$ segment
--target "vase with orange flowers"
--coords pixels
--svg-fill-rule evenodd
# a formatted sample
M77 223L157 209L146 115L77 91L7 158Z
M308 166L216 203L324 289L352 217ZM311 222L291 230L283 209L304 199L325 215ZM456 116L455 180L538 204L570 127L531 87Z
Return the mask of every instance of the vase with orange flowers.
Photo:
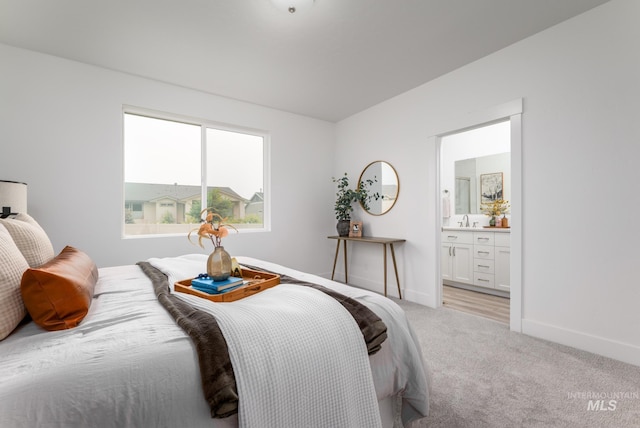
M206 216L199 228L194 229L188 233L188 238L191 243L191 234L196 231L198 236L198 243L200 247L205 248L202 242L203 238L209 238L214 246L214 250L209 256L207 262L207 273L210 278L215 281L221 281L226 279L231 275L232 267L231 258L222 245L222 238L226 237L229 233L229 228L234 229L237 233L237 229L231 225L226 223L227 219L212 211L212 208L206 208L199 213L201 218L206 212Z

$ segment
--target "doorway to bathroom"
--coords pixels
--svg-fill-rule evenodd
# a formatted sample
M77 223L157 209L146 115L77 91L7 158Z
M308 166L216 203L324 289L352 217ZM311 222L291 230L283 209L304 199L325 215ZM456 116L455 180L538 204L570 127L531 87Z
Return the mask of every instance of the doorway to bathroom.
M450 254L444 248L443 231L443 214L446 207L444 201L440 196L445 189L441 184L442 155L442 139L461 132L503 122L509 123L510 133L510 159L511 175L510 184L511 190L509 230L509 254L500 251L498 257L509 259L509 327L511 331L522 332L523 315L522 253L523 231L522 206L522 160L523 144L522 139L523 99L519 98L512 101L449 118L437 132L427 139L427 143L435 147L436 167L436 176L435 228L434 252L437 262L434 274L433 303L436 307L441 306L443 290L442 283L443 270L446 274L444 258ZM465 255L473 260L471 249L455 251L458 261L463 261ZM494 234L494 247L505 247L505 235ZM466 272L469 281L473 272ZM473 221L468 224L473 228ZM449 205L449 211L453 208ZM463 224L466 226L466 218Z
M509 324L510 309L510 265L511 241L510 237L511 163L511 123L506 119L449 134L440 138L440 186L442 198L441 239L441 270L442 302L443 306L492 319Z

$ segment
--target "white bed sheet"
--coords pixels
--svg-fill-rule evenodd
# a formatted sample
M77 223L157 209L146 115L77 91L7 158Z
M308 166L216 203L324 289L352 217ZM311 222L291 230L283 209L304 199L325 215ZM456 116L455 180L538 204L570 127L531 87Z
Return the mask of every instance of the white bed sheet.
M31 322L21 326L0 344L0 427L203 427L224 428L237 426L237 416L221 420L211 418L208 406L203 397L196 354L190 339L157 301L150 282L138 266L133 265L100 269L100 276L91 308L82 323L74 329L47 333ZM391 301L378 295L255 259L241 258L242 262L327 286L363 302L381 317L389 329L389 337L379 352L370 358L377 397L381 401L400 393L404 398L404 419L426 415L428 411L428 392L426 376L418 346L401 309Z

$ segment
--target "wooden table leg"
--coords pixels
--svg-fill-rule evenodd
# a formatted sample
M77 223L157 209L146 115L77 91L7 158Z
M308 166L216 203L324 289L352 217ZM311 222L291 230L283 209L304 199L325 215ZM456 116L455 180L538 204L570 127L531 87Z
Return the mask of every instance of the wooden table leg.
M337 260L339 252L340 242L340 240L337 240L337 245L334 260L333 269L332 273L331 280L334 280L334 277Z
M387 294L387 253L386 244L383 243L383 253L384 251L383 260L383 265L384 265L383 269L384 275L384 295L386 298Z
M392 257L394 268L397 284L399 296L400 299L402 299L401 290L398 273L397 268L395 255L393 243L390 243L390 246Z
M343 240L344 255L344 259L345 279L345 283L348 283L348 271L347 252L347 241L345 240Z

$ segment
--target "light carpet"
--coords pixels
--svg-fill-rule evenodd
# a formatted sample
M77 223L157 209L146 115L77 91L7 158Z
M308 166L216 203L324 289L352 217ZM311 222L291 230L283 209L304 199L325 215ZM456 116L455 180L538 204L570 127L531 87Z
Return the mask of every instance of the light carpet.
M394 299L405 311L419 338L423 354L431 373L431 411L429 417L411 424L411 428L434 427L581 427L640 427L640 367L510 331L506 325L488 319L447 308L434 309L413 303Z

